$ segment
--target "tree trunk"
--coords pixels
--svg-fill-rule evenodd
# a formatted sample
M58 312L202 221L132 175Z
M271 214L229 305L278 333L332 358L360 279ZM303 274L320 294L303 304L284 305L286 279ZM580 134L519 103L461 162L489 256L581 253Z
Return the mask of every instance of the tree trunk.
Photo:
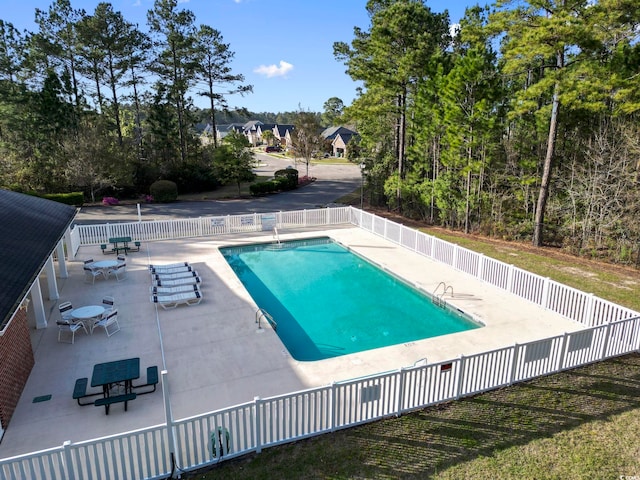
M406 87L398 99L400 117L399 115L398 142L398 168L397 201L398 212L402 212L401 197L401 189L404 172L405 141L406 129Z
M553 95L552 108L546 153L535 215L533 238L533 245L539 247L543 245L544 222L544 218L549 191L551 176L552 163L554 155L558 118L558 113L560 105L559 93L560 87L559 83L556 81ZM557 68L560 69L564 67L564 52L557 53Z
M217 148L217 136L215 118L215 104L213 92L213 82L209 78L209 90L210 106L211 112L210 119L210 123L212 130L214 148Z
M111 90L113 102L114 112L114 116L118 138L118 143L121 147L123 144L123 140L122 127L120 118L120 114L116 83L112 57L109 54L109 70L110 76L109 80L111 85Z

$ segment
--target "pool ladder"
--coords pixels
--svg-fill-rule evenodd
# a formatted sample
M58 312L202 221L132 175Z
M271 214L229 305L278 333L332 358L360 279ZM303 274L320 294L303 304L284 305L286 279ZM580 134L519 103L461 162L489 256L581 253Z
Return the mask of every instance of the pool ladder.
M445 296L448 291L450 294L453 298L454 294L453 287L450 285L448 285L444 282L440 282L434 290L432 295L434 303L439 306L444 306L446 302L443 297ZM438 294L438 292L441 286L443 287L442 293Z
M274 226L273 231L273 237L278 245L282 245L281 244L279 237L279 234L276 226L275 228Z
M272 327L274 331L277 331L277 324L272 317L267 311L262 308L258 308L255 314L255 321L258 325L258 329L261 329L261 320L264 318Z

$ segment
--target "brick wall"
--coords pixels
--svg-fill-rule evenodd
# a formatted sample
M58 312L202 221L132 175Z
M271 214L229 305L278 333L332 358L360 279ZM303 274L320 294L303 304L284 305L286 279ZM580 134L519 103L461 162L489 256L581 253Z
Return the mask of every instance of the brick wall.
M0 339L0 420L2 428L6 429L34 364L34 358L27 321L26 311L20 308Z

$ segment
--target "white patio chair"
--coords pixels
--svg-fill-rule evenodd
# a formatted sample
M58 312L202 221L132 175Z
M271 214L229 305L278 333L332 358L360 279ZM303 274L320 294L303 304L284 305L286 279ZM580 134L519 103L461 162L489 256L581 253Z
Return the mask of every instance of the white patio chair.
M84 324L80 322L74 323L62 320L63 321L56 321L59 328L58 338L58 342L62 342L62 333L71 333L71 342L64 342L73 344L75 337L75 332L81 328L85 329L85 333L88 333Z
M126 277L126 263L119 263L116 267L109 269L107 273L107 277L112 274L115 275L118 282L122 280Z
M96 283L95 282L95 278L99 276L104 275L103 274L102 270L98 269L93 269L89 266L84 266L85 282L88 283L90 279L92 284Z
M114 297L110 296L104 296L102 300L102 305L105 309L103 316L104 317L114 310L115 306L115 302Z
M118 264L121 264L126 263L126 257L124 255L120 254L117 257Z
M72 303L67 301L59 304L58 308L59 308L60 315L62 320L67 322L73 320L71 313L73 309Z
M120 329L117 316L117 309L113 309L109 314L105 316L94 324L93 329L99 327L104 329L108 337L118 332Z

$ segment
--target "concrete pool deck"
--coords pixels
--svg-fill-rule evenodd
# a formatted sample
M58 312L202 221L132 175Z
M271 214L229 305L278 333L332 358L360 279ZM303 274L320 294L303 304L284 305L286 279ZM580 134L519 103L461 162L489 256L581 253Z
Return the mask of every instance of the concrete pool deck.
M140 356L142 382L147 366L155 365L166 372L173 418L179 419L250 401L257 396L264 398L409 366L423 358L432 363L583 329L581 325L412 252L356 227L340 226L336 228L288 230L280 232L280 240L328 236L430 293L442 281L453 286L454 296L445 300L486 324L483 328L314 362L300 362L291 358L275 332L266 324L259 331L255 322L256 306L217 249L222 246L272 241L271 233L257 233L143 243L142 251L128 254L128 275L123 281L97 279L94 285L84 283L82 261L87 258L98 260L113 258L101 255L99 246L82 247L74 261L69 263L69 278L58 280L60 300L45 302L50 326L31 332L36 363L0 446L0 459L62 445L64 441L78 442L159 424L165 421L162 389L131 401L126 413L121 404L113 405L107 417L103 408L81 407L71 397L75 379L90 376L95 363ZM203 301L198 305L165 310L149 302L149 265L179 262L190 261L202 278ZM57 343L58 302L69 300L76 306L100 303L104 294L115 297L121 331L108 338L101 329L88 336L82 330L76 333L75 344ZM331 308L330 300L319 298L313 308ZM34 398L51 394L51 400L33 403Z

